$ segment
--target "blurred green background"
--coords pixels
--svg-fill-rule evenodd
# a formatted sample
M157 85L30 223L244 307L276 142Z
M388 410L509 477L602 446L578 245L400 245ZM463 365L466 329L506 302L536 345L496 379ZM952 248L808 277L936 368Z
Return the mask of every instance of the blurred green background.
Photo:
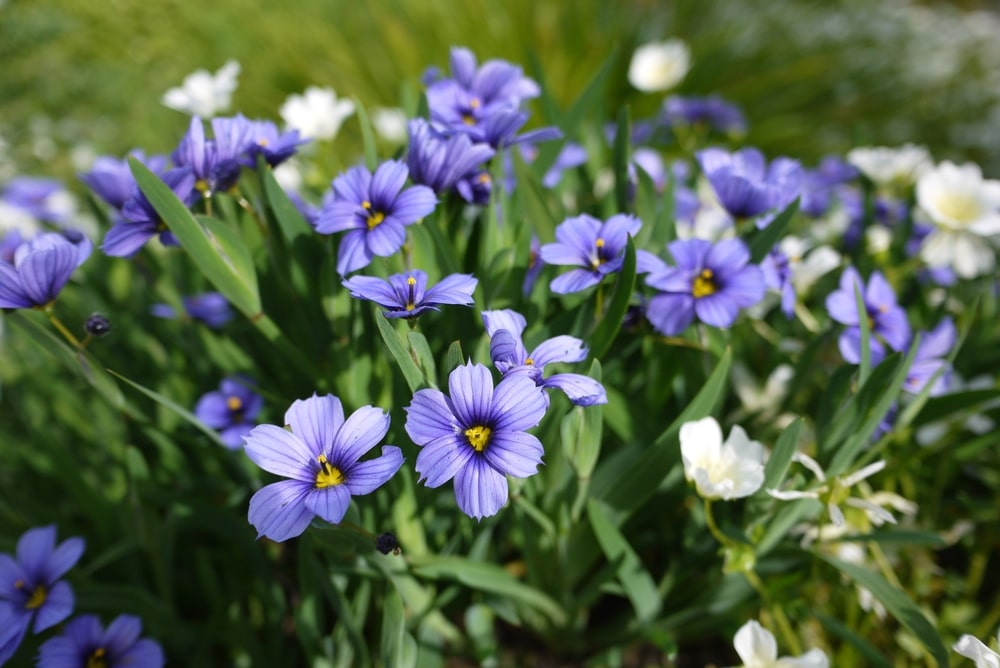
M418 91L420 75L429 64L446 68L450 45L466 45L482 58L503 57L521 64L531 73L533 56L555 98L567 105L611 54L618 53L606 103L610 118L621 103L629 103L635 119L654 114L664 96L630 89L624 77L633 48L643 42L678 36L692 46L693 68L676 92L684 94L721 94L745 107L751 126L746 143L759 146L769 155L788 153L808 161L861 144L926 143L937 159L972 159L994 176L1000 169L1000 24L997 14L964 6L872 0L735 2L722 0L524 1L384 0L365 4L343 0L300 0L278 3L255 0L185 3L139 0L8 0L0 6L0 135L6 142L4 179L18 172L72 176L71 148L76 147L77 166L92 152L122 154L133 147L169 152L187 127L184 115L160 105L161 95L197 68L216 70L231 57L243 65L231 112L275 119L282 100L310 85L332 86L339 95L356 96L368 107L398 105L402 86ZM355 123L347 123L335 150L352 155L360 150Z

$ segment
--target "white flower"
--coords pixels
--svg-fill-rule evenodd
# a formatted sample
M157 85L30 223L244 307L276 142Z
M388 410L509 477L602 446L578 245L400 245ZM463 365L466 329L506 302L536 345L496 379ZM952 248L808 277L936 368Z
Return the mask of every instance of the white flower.
M846 159L877 185L888 186L906 187L912 184L925 172L932 167L930 155L925 147L909 144L899 148L877 147L862 147L850 150Z
M372 124L376 132L387 141L394 144L401 144L406 141L408 136L407 125L407 118L404 111L398 108L375 108L372 113Z
M0 237L13 230L18 231L22 238L27 238L43 231L41 223L31 215L19 207L15 207L0 200Z
M850 475L840 476L828 481L824 471L814 459L802 453L795 453L791 459L810 469L822 485L807 491L783 491L771 489L766 491L773 497L782 500L811 499L822 500L827 504L828 515L836 528L844 527L845 518L840 504L864 510L870 522L876 526L880 526L885 523L896 523L895 517L881 505L890 505L908 514L911 507L915 510L915 505L893 494L873 495L866 499L850 497L850 489L862 481L885 468L886 464L885 460L880 460L866 466Z
M290 95L280 109L280 114L289 128L298 131L303 138L322 140L332 139L338 132L343 121L355 111L354 101L345 99L339 100L333 89L311 86L301 95Z
M820 277L840 266L841 258L840 254L829 245L812 246L811 242L801 238L789 235L779 242L779 249L787 256L792 274L792 282L797 294L802 295L806 294Z
M830 659L820 650L814 649L797 658L787 657L778 658L777 644L774 635L764 628L756 620L751 620L742 626L737 632L734 638L734 648L742 661L745 668L828 668Z
M170 108L193 115L204 117L211 117L230 106L232 93L237 88L237 77L240 72L240 65L236 60L230 60L214 75L205 70L200 69L186 77L181 86L169 89L162 98L162 104Z
M968 634L961 636L957 642L953 646L953 650L964 657L974 660L977 668L1000 668L1000 654L991 650L982 642L973 636ZM1000 634L998 634L998 642L1000 642Z
M682 80L690 68L690 52L683 40L671 39L660 43L650 43L639 47L633 54L628 73L628 80L637 89L646 92L663 91L671 88Z
M986 241L990 236L1000 234L1000 181L983 179L981 169L971 162L961 166L946 161L922 176L917 184L917 204L935 228L921 246L921 256L931 267L952 267L964 279L992 272L995 264L995 250Z
M729 500L750 496L763 485L766 451L760 443L749 440L744 430L738 426L733 426L728 439L723 444L721 427L713 417L707 417L698 421L685 423L680 430L680 445L686 478L695 482L699 494L708 499L719 498Z

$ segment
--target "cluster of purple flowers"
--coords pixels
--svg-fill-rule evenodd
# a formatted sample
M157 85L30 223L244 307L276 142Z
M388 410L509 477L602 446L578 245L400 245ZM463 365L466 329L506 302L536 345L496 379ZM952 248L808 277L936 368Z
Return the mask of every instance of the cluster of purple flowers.
M273 122L248 119L241 115L229 118L216 117L211 120L212 137L207 137L204 123L200 117L193 115L188 130L168 160L165 156L146 156L140 151L132 152L133 156L161 178L188 207L201 198L232 189L237 183L243 167L256 168L258 155L262 155L268 165L275 166L288 159L305 142L295 130L281 133ZM114 223L103 240L102 249L109 256L127 257L134 254L151 239L158 236L164 245L177 245L176 240L143 193L138 188L126 161L102 155L95 163L90 171L80 175L82 181L113 209Z
M30 628L37 635L65 621L74 611L75 599L72 587L63 578L82 556L85 544L81 537L68 538L57 545L55 525L30 529L21 536L17 544L15 555L0 554L0 665L6 663L18 649ZM40 646L37 666L41 668L80 668L86 666L117 668L130 665L159 668L165 663L162 650L155 641L140 638L141 624L137 618L125 615L118 616L105 631L96 617L85 615L73 619L64 626L62 635L48 639Z

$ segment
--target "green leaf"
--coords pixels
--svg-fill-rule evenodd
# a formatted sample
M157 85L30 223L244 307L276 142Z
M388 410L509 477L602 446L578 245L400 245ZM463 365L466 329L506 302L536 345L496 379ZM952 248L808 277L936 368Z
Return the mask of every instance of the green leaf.
M785 535L807 515L813 515L821 511L823 507L819 501L814 499L801 499L782 503L780 508L773 518L767 522L765 534L756 545L756 554L758 558L762 557L772 550Z
M602 110L597 108L606 98L605 93L607 80L615 70L617 62L617 47L612 47L611 51L597 72L577 99L563 116L558 125L567 136L574 136L579 125L587 114L601 115Z
M859 324L860 332L860 345L861 347L859 365L859 384L863 385L869 377L871 366L871 356L870 327L869 318L863 296L859 285L855 283L853 286L855 301Z
M258 157L257 170L268 206L287 244L292 247L299 236L312 234L313 230L299 212L275 178L272 170L267 164L262 153Z
M817 612L815 616L826 629L831 634L840 638L855 648L866 660L866 665L876 668L892 668L892 664L872 645L865 639L853 631L837 619Z
M792 457L797 450L798 441L802 426L802 419L798 418L783 430L765 466L765 479L760 491L766 494L765 490L777 488L784 478Z
M414 392L429 385L427 381L394 328L377 308L373 316L380 334L400 369L411 391Z
M120 379L156 402L178 415L211 439L214 443L224 447L217 432L203 423L192 413L175 402L159 393L131 380L124 376L108 368L108 373Z
M751 262L758 264L765 258L775 245L784 235L791 221L799 207L799 198L796 198L764 228L755 232L749 239L749 246L751 254Z
M199 269L218 290L237 308L253 321L261 315L260 297L256 289L256 281L250 282L248 277L241 274L238 268L238 261L227 258L221 248L221 244L210 237L184 204L169 187L140 161L130 155L129 165L139 187L163 221L175 236Z
M609 562L617 566L617 576L626 596L634 608L638 621L643 624L652 620L659 612L661 603L656 584L632 547L611 520L605 506L595 499L590 499L587 504L588 517L597 539Z
M432 380L437 378L437 374L436 365L429 345L426 338L422 333L415 331L410 331L407 336L410 347L411 356L418 364L424 378Z
M412 572L419 577L437 580L453 580L479 591L497 594L513 602L527 606L543 614L554 628L567 624L567 614L558 603L543 592L516 579L502 568L493 564L454 556L436 556L432 557L411 557Z
M465 359L460 341L456 340L449 346L447 353L446 361L448 373L465 363Z
M360 99L354 97L355 108L355 112L357 116L362 136L365 164L368 170L374 173L378 165L378 160L375 139L371 123L364 106Z
M381 634L381 654L383 666L404 666L403 660L404 640L406 634L405 627L405 611L402 598L395 587L389 586L387 590L383 604L383 610Z
M636 274L636 251L633 239L629 237L626 244L624 263L621 271L617 276L614 292L606 312L591 336L591 347L590 359L595 360L605 356L618 334L627 311L634 289Z
M250 252L240 235L238 228L231 224L210 217L198 215L196 218L206 230L220 253L242 280L254 294L258 294L258 285L256 273L252 257Z
M891 585L880 574L858 565L842 561L818 552L818 556L858 584L871 592L874 597L881 602L886 609L925 646L940 666L949 666L949 653L933 625L903 591Z

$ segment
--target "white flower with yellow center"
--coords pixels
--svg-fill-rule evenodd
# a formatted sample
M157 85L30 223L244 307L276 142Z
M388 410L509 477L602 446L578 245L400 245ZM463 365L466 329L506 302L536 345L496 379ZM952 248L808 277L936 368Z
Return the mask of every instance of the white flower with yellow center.
M637 48L633 55L628 72L628 80L636 89L646 92L664 91L673 87L682 80L690 68L691 62L689 49L683 41L676 39L671 39L663 42L646 44Z
M917 203L923 215L935 227L921 245L921 258L931 267L952 267L962 278L970 278L991 272L995 265L995 251L988 242L996 235L1000 234L1000 181L983 179L980 167L970 162L961 166L945 161L919 179L916 191Z
M701 420L686 423L680 428L679 438L686 479L695 483L698 492L703 498L730 500L748 496L760 489L764 480L764 465L767 454L765 449L759 442L751 441L741 426L733 426L728 439L723 443L721 427L713 417L707 417Z

